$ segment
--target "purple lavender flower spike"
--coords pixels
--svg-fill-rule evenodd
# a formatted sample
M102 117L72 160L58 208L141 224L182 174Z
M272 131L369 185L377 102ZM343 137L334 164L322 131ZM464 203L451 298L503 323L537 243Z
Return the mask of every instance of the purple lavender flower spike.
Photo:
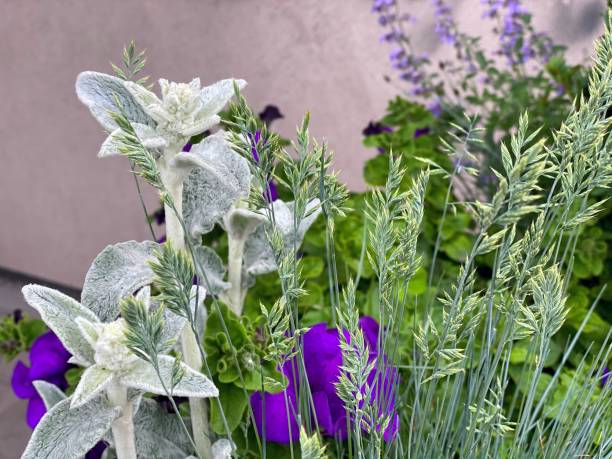
M17 397L29 400L26 415L27 424L32 428L36 426L46 411L43 403L33 385L35 380L44 380L57 386L62 390L66 389L67 385L64 375L70 366L68 362L70 355L53 332L49 331L35 339L29 352L30 368L19 360L14 367L11 382L13 391Z
M442 114L442 107L441 102L439 98L436 98L433 102L427 105L427 109L437 118L439 118Z
M452 16L452 9L442 0L433 0L433 2L435 9L434 13L436 18L435 30L443 43L453 45L457 43L457 36L455 23Z
M327 328L327 323L320 323L310 328L303 336L302 347L305 368L318 425L323 435L343 440L347 438L346 408L336 391L336 384L340 375L340 367L342 363L342 355L338 330L334 328ZM297 423L297 406L296 389L301 381L296 380L297 370L291 366L298 364L294 358L283 366L282 373L288 378L288 387L283 393L272 394L257 392L252 395L250 401L253 411L257 428L261 435L265 424L265 437L268 441L286 444L299 438L299 427ZM376 383L377 390L373 398L379 406L380 415L389 414L393 417L384 436L387 441L391 440L399 429L399 419L395 411L395 396L393 390L398 380L397 370L391 368L385 363L382 374L378 374L374 369L368 378L370 384ZM378 358L378 342L379 324L371 317L362 317L359 322L369 349L370 359L374 360Z

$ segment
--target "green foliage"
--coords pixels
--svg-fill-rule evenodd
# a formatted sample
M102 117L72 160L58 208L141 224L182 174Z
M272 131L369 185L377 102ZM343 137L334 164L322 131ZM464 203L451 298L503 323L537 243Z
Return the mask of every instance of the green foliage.
M276 361L266 360L260 319L259 323L253 323L246 317L239 317L223 303L219 303L219 311L215 310L209 314L206 324L206 335L204 341L207 362L215 383L220 388L220 400L230 431L235 430L242 420L248 399L246 390L250 392L264 389L269 392L277 392L284 387L284 378L276 370ZM211 403L211 424L214 431L221 434L226 431L218 405Z
M14 360L20 353L28 351L36 338L46 332L47 328L43 321L39 319L33 319L16 311L16 313L3 317L0 321L0 355L8 362Z

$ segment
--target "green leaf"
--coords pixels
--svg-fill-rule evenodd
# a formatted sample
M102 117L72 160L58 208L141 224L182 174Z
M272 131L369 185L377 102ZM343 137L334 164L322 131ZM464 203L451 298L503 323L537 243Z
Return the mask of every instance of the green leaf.
M382 186L386 183L389 167L389 161L387 155L379 155L366 161L364 168L364 179L369 185L376 186Z
M248 397L243 389L233 384L219 384L219 398L230 432L232 432L239 426L248 403ZM222 416L217 403L214 400L211 404L211 428L216 434L223 435L228 434L224 425Z

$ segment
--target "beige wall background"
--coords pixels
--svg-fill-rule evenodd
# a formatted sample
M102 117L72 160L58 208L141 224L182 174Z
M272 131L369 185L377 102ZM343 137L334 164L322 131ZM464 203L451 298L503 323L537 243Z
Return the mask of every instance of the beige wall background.
M361 146L361 128L383 113L387 100L399 92L398 87L384 82L383 75L390 73L387 58L389 48L378 40L381 30L370 10L371 0L22 0L0 0L0 266L79 288L90 262L108 244L131 239L142 240L149 237L127 162L120 158L100 160L95 157L105 134L74 95L74 79L81 70L110 71L108 60L119 61L122 45L132 39L148 50L147 74L182 82L198 75L205 84L230 76L243 78L250 82L245 94L256 110L271 102L280 107L286 118L274 126L289 137L306 109L312 112L312 134L327 140L336 153L335 168L341 171L341 178L353 188L362 189L361 171L363 162L375 153ZM534 0L523 2L536 12L536 25L570 47L572 60L582 60L590 52L591 42L600 30L599 14L606 0ZM401 0L412 14L423 17L413 28L421 48L435 54L448 52L427 31L431 27L430 0ZM450 0L463 26L473 33L480 33L480 0ZM147 191L147 203L154 208L155 195Z

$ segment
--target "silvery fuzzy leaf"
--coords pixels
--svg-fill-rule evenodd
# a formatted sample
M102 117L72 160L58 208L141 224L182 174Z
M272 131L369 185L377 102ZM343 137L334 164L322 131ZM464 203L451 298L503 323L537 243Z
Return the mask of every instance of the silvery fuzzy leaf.
M147 149L155 151L167 147L168 143L164 138L158 135L155 129L148 125L137 123L133 123L132 125L137 135L141 142ZM121 155L120 150L121 142L119 142L118 137L123 134L121 129L117 128L105 139L98 153L98 157L101 158L111 156Z
M95 314L72 298L56 290L38 285L30 284L23 287L22 291L26 302L40 313L41 317L46 324L58 337L66 349L81 362L93 362L94 351L88 341L83 337L75 320L78 317L82 317L94 323L99 321Z
M207 290L202 286L198 286L194 285L191 289L190 294L190 306L191 312L195 319L196 329L201 332L204 328L206 322L207 316L207 311L204 302L206 298ZM196 308L196 299L198 303L197 311Z
M83 367L87 366L92 362L90 362L83 360L80 359L74 356L72 356L68 359L67 363Z
M228 439L218 439L212 446L212 453L213 459L232 459L232 453L233 449L232 444Z
M174 413L169 413L165 410L156 402L150 399L144 399L141 404L140 408L134 417L135 439L138 455L140 457L150 459L183 459L192 448L190 441L179 421Z
M174 313L167 309L165 309L163 314L164 326L162 333L162 337L161 341L165 343L170 340L177 340L188 320ZM135 296L138 300L143 302L148 308L152 312L157 310L162 305L151 296L151 291L150 286L146 285L140 289Z
M105 397L99 397L86 404L74 409L70 409L71 399L67 398L54 405L43 417L34 431L21 459L76 459L82 457L99 441L110 428L113 421L119 417L121 409L110 405Z
M85 369L77 386L71 400L71 410L85 404L97 396L106 388L113 378L113 373L110 371L96 364L95 364Z
M149 285L147 285L138 290L138 291L135 296L135 298L139 301L143 302L146 306L151 306L151 289Z
M202 116L210 116L215 115L221 111L234 95L234 81L241 91L247 84L245 80L239 79L223 79L209 86L202 88L200 95L203 105Z
M144 112L145 112L152 118L156 118L155 114L152 110L160 106L162 102L155 93L154 93L140 84L130 81L124 82L124 86Z
M76 317L75 321L82 335L93 348L95 348L95 345L99 337L99 335L102 330L102 325L99 323L93 323L81 317Z
M305 216L301 221L298 228L294 231L294 202L285 203L280 200L273 202L274 217L276 225L283 237L285 248L290 249L300 246L306 232L320 214L319 200L315 199L308 203ZM260 225L245 244L244 259L245 280L248 286L254 281L253 276L269 273L277 269L273 252L266 236L267 225Z
M42 399L46 409L48 410L55 405L66 398L66 395L55 385L43 380L35 380L33 384L39 395Z
M167 395L152 365L142 360L140 360L134 364L133 368L120 377L121 384L128 387L160 395ZM183 363L180 364L184 372L184 376L180 382L174 388L172 392L174 396L195 397L205 398L218 396L218 390L210 379L200 373L195 371ZM175 361L174 357L163 355L159 357L159 367L161 376L167 389L171 389L171 381L172 369Z
M107 246L94 260L87 273L81 297L82 303L97 314L103 322L109 322L115 320L119 313L119 303L124 297L132 294L140 288L151 283L154 277L153 272L147 262L154 259L153 253L160 245L151 241L138 242L132 241L121 243Z
M224 225L226 230L233 238L245 240L262 224L267 221L266 215L244 208L233 208L228 212L224 218Z
M225 291L230 288L230 284L223 280L226 272L226 268L221 259L212 248L204 246L196 246L194 255L198 258L198 263L196 263L196 270L202 284L210 288L213 295L217 295ZM205 273L209 286L204 281L204 275ZM204 270L203 274L200 268Z
M76 81L76 90L78 98L88 107L93 115L104 128L110 133L118 127L108 112L118 112L122 110L131 122L154 126L154 122L145 112L141 106L129 92L121 79L110 75L91 71L87 71L79 74ZM117 97L121 106L117 106L115 97Z
M213 226L230 210L233 204L241 198L247 197L249 193L251 178L248 162L233 150L225 138L225 134L221 132L205 138L202 142L193 146L191 152L177 155L174 162L175 167L190 171L184 180L183 195L183 214L189 235L195 239L212 230Z

